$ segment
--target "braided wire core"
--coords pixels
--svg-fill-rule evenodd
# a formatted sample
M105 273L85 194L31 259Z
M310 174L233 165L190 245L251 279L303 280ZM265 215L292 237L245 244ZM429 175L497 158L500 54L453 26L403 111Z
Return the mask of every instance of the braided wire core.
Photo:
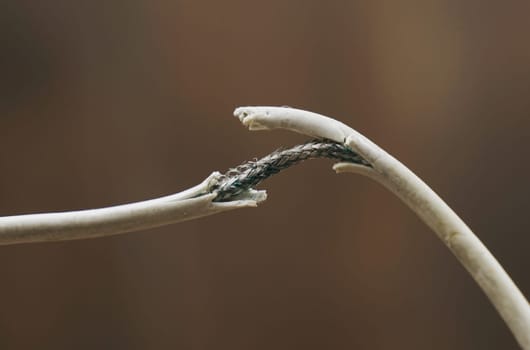
M363 165L369 167L370 164L346 145L325 139L317 139L286 149L279 149L264 157L258 160L249 161L227 171L220 179L218 184L213 188L218 194L214 201L227 201L249 189L253 188L261 182L271 176L285 169L308 159L321 158L326 158Z

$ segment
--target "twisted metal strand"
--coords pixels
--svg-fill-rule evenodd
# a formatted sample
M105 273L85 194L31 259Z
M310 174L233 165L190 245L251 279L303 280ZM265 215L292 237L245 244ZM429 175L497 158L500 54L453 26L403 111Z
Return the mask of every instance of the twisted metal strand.
M315 139L288 149L280 149L258 160L249 161L227 171L221 178L218 185L214 189L218 194L215 201L227 201L249 189L254 187L267 178L291 166L308 159L319 158L327 158L369 166L370 164L346 145L329 140L321 139Z

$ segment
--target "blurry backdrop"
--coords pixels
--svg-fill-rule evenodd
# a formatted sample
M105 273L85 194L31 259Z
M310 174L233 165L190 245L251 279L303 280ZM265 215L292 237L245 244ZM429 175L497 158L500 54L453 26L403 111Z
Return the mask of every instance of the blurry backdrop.
M244 161L305 139L287 132L248 133L231 114L238 105L289 105L331 115L358 129L413 169L454 208L490 248L526 295L530 295L528 213L529 204L530 68L530 2L430 1L317 1L313 0L225 1L171 1L149 0L65 1L2 0L0 18L0 215L69 210L107 206L168 194L195 185L215 170L223 171ZM436 236L390 193L364 177L333 174L328 160L306 162L263 183L270 198L257 208L236 211L168 227L104 239L0 247L0 348L7 349L515 349L517 344L484 295Z

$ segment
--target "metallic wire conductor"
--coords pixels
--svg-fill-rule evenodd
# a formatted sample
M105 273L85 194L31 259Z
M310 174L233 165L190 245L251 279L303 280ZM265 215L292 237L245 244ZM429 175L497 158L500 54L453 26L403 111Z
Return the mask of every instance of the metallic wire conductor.
M319 158L326 158L338 160L342 162L349 162L367 166L370 164L347 146L343 144L333 141L324 139L316 139L287 149L280 149L258 160L246 162L228 171L220 178L219 183L214 189L217 193L217 197L213 200L218 202L231 200L238 195L249 189L254 187L267 178L291 166L308 159Z

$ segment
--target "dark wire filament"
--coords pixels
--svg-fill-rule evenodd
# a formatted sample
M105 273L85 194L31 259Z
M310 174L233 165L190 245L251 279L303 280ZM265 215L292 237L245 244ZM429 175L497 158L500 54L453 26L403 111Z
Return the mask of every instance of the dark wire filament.
M228 201L242 193L256 186L261 182L271 176L285 169L308 159L321 158L327 158L344 162L349 162L370 167L370 164L346 145L325 139L317 139L286 149L279 149L264 157L258 160L246 162L238 166L227 171L221 178L218 185L214 189L218 194L214 201Z

